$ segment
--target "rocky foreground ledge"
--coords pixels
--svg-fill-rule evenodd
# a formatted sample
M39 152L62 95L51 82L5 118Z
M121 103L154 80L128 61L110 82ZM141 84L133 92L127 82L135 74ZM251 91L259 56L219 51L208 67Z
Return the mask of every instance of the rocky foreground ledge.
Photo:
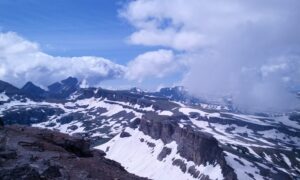
M81 138L73 137L60 133L48 130L36 128L17 125L7 126L4 127L0 125L0 179L6 180L21 179L75 179L94 179L109 180L113 179L128 180L143 179L127 172L119 163L105 158L105 153L99 150L91 150L89 142Z

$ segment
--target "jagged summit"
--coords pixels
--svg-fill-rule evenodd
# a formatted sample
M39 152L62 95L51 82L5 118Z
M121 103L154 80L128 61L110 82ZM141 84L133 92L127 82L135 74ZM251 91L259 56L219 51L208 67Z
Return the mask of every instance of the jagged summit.
M68 77L68 78L63 80L60 82L56 82L48 86L49 93L50 92L57 92L63 90L73 89L78 87L78 82L77 78L72 77Z
M5 92L6 95L11 95L20 93L20 90L16 87L7 82L0 80L0 92Z
M63 80L60 82L56 82L48 86L48 89L51 97L58 98L65 98L67 97L74 92L79 89L79 84L77 78L71 77L66 78L68 79Z
M47 92L45 90L34 84L30 81L26 83L21 89L22 92L27 95L34 99L40 99L45 97Z

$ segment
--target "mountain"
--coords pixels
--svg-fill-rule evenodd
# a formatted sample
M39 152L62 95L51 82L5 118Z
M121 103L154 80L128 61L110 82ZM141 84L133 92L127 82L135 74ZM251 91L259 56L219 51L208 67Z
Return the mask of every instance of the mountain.
M72 86L77 90L68 91L69 96L54 96L37 101L26 96L22 101L14 99L5 102L0 107L0 115L4 118L5 124L24 124L36 127L45 128L76 136L88 138L95 149L100 149L106 153L105 157L121 163L128 172L152 179L269 179L295 179L300 176L300 116L299 112L269 115L259 115L243 114L220 108L207 108L201 105L178 102L165 96L151 94L147 92L128 90L117 91L91 87L87 88L79 88L73 80ZM62 93L61 88L53 89L51 93L58 94ZM60 87L66 83L59 82Z
M199 103L202 101L197 98L190 95L189 94L184 88L185 87L179 86L174 86L176 87L168 88L170 87L161 88L158 92L154 93L154 95L166 97L172 100L181 102L192 103Z
M8 101L15 100L22 101L24 98L22 91L16 87L6 82L0 80L0 105L1 105L5 102L10 102Z
M15 94L20 94L20 90L16 87L6 82L0 80L0 93L5 94L8 96L17 95Z
M37 180L48 179L96 179L107 180L116 179L133 180L144 179L129 173L118 163L105 158L105 153L99 150L93 150L89 149L89 142L77 137L73 137L53 131L23 126L14 126L0 127L0 157L1 161L0 176L2 180L33 179Z
M62 82L57 82L52 84L48 86L48 90L49 90L50 97L55 98L65 98L67 97L74 92L79 88L79 83L77 79L73 77L68 77L67 79L60 81Z
M47 92L43 89L37 86L31 82L27 82L21 89L22 92L33 99L38 100L45 98L47 96Z

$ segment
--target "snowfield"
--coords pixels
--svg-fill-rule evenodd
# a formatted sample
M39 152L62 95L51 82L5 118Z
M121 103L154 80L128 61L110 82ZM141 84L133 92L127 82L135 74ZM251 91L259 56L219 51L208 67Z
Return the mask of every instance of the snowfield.
M128 132L132 136L123 138L118 135L111 140L106 144L95 147L97 149L101 149L107 153L107 158L114 160L121 163L125 168L128 171L135 174L140 176L145 177L156 180L183 179L199 179L193 177L188 172L183 173L178 166L173 166L173 159L179 159L188 164L187 170L191 166L195 166L197 170L201 171L201 174L209 176L209 178L219 180L224 179L220 169L219 165L210 165L202 166L204 165L196 166L192 161L188 161L180 156L177 152L177 145L174 141L168 144L164 144L161 140L155 140L138 130L134 130L130 128L126 128L124 132ZM159 154L165 146L171 149L171 153L161 161L157 159ZM149 143L153 145L148 146Z

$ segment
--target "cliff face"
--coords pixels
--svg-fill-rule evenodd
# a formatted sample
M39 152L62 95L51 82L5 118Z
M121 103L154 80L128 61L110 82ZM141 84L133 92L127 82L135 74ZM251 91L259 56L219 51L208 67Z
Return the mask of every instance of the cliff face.
M169 120L164 121L160 121L141 119L139 129L141 131L145 134L151 136L152 138L157 140L160 139L166 144L175 141L178 145L178 153L189 161L193 161L197 165L215 164L219 164L222 170L222 173L225 179L231 180L238 179L232 168L226 163L224 155L223 150L219 145L217 140L209 134L194 130L190 127L180 127L175 123ZM182 171L187 171L195 177L202 172L195 172L192 167L186 170L186 166L181 161L174 162L173 163L181 168ZM168 150L164 149L162 150L166 152Z
M143 179L129 173L117 162L104 158L105 153L99 150L90 150L89 146L89 142L81 138L72 137L65 134L60 133L43 129L14 125L12 126L0 127L0 179L6 180L17 179L102 179L106 180L117 179Z

